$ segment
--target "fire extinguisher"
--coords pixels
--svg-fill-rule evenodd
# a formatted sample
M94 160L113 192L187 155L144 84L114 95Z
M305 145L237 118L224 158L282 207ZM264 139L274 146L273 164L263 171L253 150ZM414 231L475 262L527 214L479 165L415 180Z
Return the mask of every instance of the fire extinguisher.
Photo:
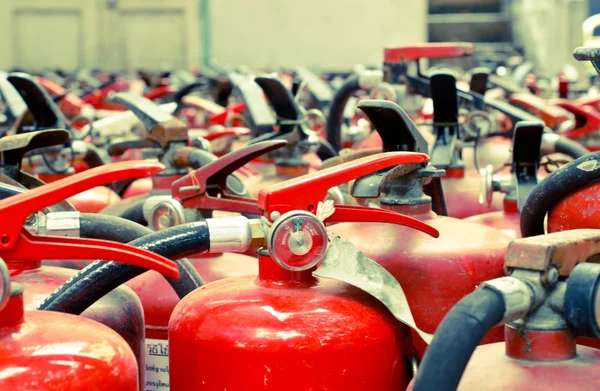
M222 338L214 338L203 331L194 335L206 335L206 339L186 338L184 324L193 325L191 320L177 319L177 332L173 331L173 320L196 312L183 310L172 314L169 335L169 362L155 362L160 374L156 382L174 389L197 388L205 378L228 382L248 389L249 383L239 376L250 376L253 384L257 379L262 389L265 374L272 380L269 386L278 389L295 369L298 358L308 365L320 363L325 358L331 364L338 355L344 362L324 380L316 377L303 379L299 387L306 390L306 385L357 385L364 379L367 389L390 389L406 385L409 353L404 344L407 331L405 327L389 328L391 318L386 310L352 287L329 280L318 281L310 274L325 253L328 239L321 219L333 223L341 221L375 221L409 225L434 236L438 234L436 230L419 221L393 212L377 209L317 204L326 194L329 187L400 163L427 161L427 155L406 153L389 153L369 157L282 183L261 192L258 202L263 218L250 220L241 216L200 221L164 229L129 244L142 246L164 256L175 258L216 249L243 252L257 240L270 250L260 255L261 270L256 285L254 276L223 279L195 292L208 293L220 286L229 286L244 294L264 294L263 299L254 300L247 297L248 311L227 309L222 315L235 313L242 317L233 323L224 318L219 330L209 327L213 332L236 336L232 351L223 351ZM109 263L85 269L56 291L40 308L50 310L78 313L124 281L142 272L125 265ZM360 273L353 273L360 265L341 267L350 273L339 279L353 281L390 307L394 316L413 326L414 322L404 299L386 302L380 281L383 269L375 264L376 270L366 274L376 281L371 281ZM256 356L257 344L265 338L279 346L312 346L312 351L283 353L289 363L283 368L270 360L280 361L281 354L266 352L267 368L254 359L247 362L245 350ZM202 363L199 371L187 372L190 365L201 362L185 355L200 352L195 347L199 342L203 352L214 352L212 359L215 367ZM341 343L363 334L367 330L379 330L380 338L359 344ZM364 270L364 260L349 243L333 239L336 250L345 249L352 258L358 257ZM252 332L240 334L233 329L253 324L256 320L267 323ZM364 356L372 356L377 365L367 368L362 367ZM237 373L235 377L222 376L225 366ZM297 227L293 239L280 237L291 233L289 227ZM328 342L315 344L316 335L322 335ZM323 276L331 276L331 270L319 268ZM249 364L258 366L256 371L241 368ZM391 275L383 273L387 282L395 281ZM195 293L183 299L189 305ZM346 333L339 333L339 324L344 324ZM290 345L289 338L302 338L304 345L298 339ZM314 327L314 316L318 316L319 327ZM295 333L287 335L288 327L294 327ZM272 329L284 323L283 331ZM356 361L349 362L347 357L356 357ZM181 351L184 340L187 353ZM381 365L382 353L387 364ZM266 317L260 308L267 308ZM94 285L88 284L93 275ZM170 380L164 377L170 371ZM285 326L288 318L291 326ZM295 271L285 270L291 266ZM276 374L271 376L271 368Z
M600 327L597 309L600 304L596 293L600 282L600 266L586 261L600 252L600 230L575 230L514 240L508 248L505 264L509 276L485 282L472 293L459 302L448 314L438 328L415 379L412 390L530 390L537 389L592 390L600 388L600 377L596 372L600 367L600 350L576 345L576 336L600 339ZM476 347L482 336L492 327L504 323L506 342Z
M408 379L409 353L405 345L406 327L389 328L389 315L363 293L344 283L314 276L332 276L321 268L314 270L326 253L343 258L358 256L354 247L344 240L332 238L327 250L328 236L324 224L345 221L375 221L407 225L437 237L437 231L418 221L389 211L362 207L334 206L332 202L321 203L329 188L363 175L402 163L420 163L428 160L425 154L389 153L368 157L271 186L260 191L258 202L263 223L254 226L238 217L237 227L232 220L227 229L229 239L222 237L222 244L237 252L250 245L249 238L266 238L265 246L259 253L259 275L224 279L201 288L183 299L174 310L169 324L170 386L173 391L194 388L225 389L397 389L406 385ZM349 271L356 282L360 271L342 267L334 261L330 266L335 270ZM365 339L365 330L373 330L372 338ZM223 376L231 371L237 376Z
M4 390L33 389L44 391L81 391L95 389L102 387L117 391L138 391L138 376L136 359L128 345L114 331L93 321L70 315L36 311L25 311L22 285L11 281L9 272L4 261L0 260L0 339L0 372L4 373L0 378L0 388Z
M494 229L444 215L445 182L439 179L445 172L430 164L400 166L388 171L357 179L352 186L352 196L371 203L378 198L381 207L414 217L436 228L440 233L440 238L434 242L419 233L396 226L367 223L344 223L333 226L330 230L353 243L367 256L386 268L402 285L418 326L426 332L433 333L447 311L479 283L503 275L503 261L509 237ZM381 136L384 151L404 150L411 151L427 151L427 143L408 116L398 105L388 101L361 101L358 107L365 113ZM426 346L416 333L413 340L417 356L421 358ZM485 339L486 343L502 340L501 329L496 329ZM403 248L396 247L399 240ZM435 302L435 311L431 308Z
M121 225L121 221L100 221L93 215L85 215L77 216L83 224L78 228L73 225L74 215L70 212L53 214L37 217L35 213L77 192L111 180L151 174L163 168L160 164L148 162L130 162L94 169L24 192L17 189L16 194L0 201L0 211L6 215L0 248L2 259L6 261L14 281L25 285L27 289L23 300L27 308L33 308L58 286L69 279L75 272L66 269L42 266L40 257L62 260L73 259L111 259L140 266L146 265L164 274L174 278L179 275L176 266L153 254L116 243L98 239L115 239L114 231L123 231L114 227ZM87 312L85 316L99 321L119 332L130 346L143 369L144 357L141 353L143 337L139 332L143 319L140 302L132 291L125 289L120 289L103 299L103 303ZM85 239L67 237L79 228ZM33 230L47 236L35 236L28 231ZM59 237L49 237L48 233ZM109 234L104 231L113 229Z
M109 158L99 149L76 139L77 135L66 118L60 111L49 95L30 75L19 73L11 73L7 79L18 91L29 110L32 120L31 127L26 123L21 123L16 133L48 129L65 129L69 131L74 139L66 143L66 149L58 148L50 153L38 155L36 170L39 178L45 182L51 182L75 173L73 166L78 157L87 167L96 167L110 162ZM95 213L106 207L119 201L120 197L113 191L106 187L102 186L75 195L70 200L77 210L88 213ZM69 163L65 155L69 156L71 161ZM50 154L54 155L54 159L49 158Z
M152 196L146 199L142 206L143 218L151 229L158 231L167 230L172 227L212 217L214 211L242 213L247 216L260 215L256 200L231 195L226 189L229 176L244 165L259 156L285 144L284 140L257 143L231 153L202 167L175 181L171 186L172 196ZM145 332L147 343L159 346L167 346L167 329L170 316L179 299L159 273L149 272L131 280L126 284L138 294L145 310ZM211 242L210 254L194 254L188 255L191 264L205 284L225 278L246 275L256 275L258 268L256 253L259 243L254 242L245 253L250 255L228 252L216 242ZM146 377L158 381L163 377L151 368L159 366L167 359L163 356L152 355L147 351L146 361L151 369L147 370ZM229 220L222 218L210 220L209 227L214 230L218 228L226 229Z
M480 202L489 202L495 190L505 193L504 204L504 211L494 212L470 217L466 220L490 226L501 230L506 234L514 238L520 238L520 213L529 195L538 183L537 178L541 155L560 153L574 159L588 154L587 149L575 141L558 135L554 133L545 132L544 123L528 122L519 122L515 128L513 139L512 178L508 180L494 180L493 169L490 165L480 170L481 182L481 189Z

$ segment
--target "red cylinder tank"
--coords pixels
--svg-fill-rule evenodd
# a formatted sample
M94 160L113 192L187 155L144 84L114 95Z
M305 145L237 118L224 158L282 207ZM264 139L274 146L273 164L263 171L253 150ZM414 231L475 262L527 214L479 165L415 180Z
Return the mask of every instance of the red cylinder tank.
M496 343L477 347L469 362L458 386L458 391L480 390L499 391L538 391L554 389L571 391L588 390L595 390L600 388L600 377L597 372L600 368L600 350L577 345L575 354L575 345L573 337L565 336L565 331L527 332L528 336L537 338L530 340L538 342L535 347L530 349L537 350L543 347L543 353L554 359L541 359L541 356L534 357L532 353L526 354L524 349L519 350L518 346L524 347L532 342L526 342L516 329L506 325L507 343ZM406 390L412 390L412 385Z
M138 360L140 368L144 368L144 350L143 328L144 320L141 302L133 291L126 287L120 287L104 297L82 314L82 316L95 320L109 327L119 333L128 344ZM75 274L77 270L48 266L42 266L40 261L26 261L21 262L6 262L13 281L21 284L26 288L22 299L26 309L34 309L51 293ZM143 379L144 372L140 371L140 378Z
M223 390L302 390L313 389L344 390L396 390L405 387L408 377L405 344L405 327L398 324L378 302L356 288L341 282L313 277L310 270L293 272L282 269L268 256L259 256L259 275L227 278L202 287L186 297L175 308L169 325L170 383L172 391L195 389Z
M144 323L146 343L145 354L145 373L147 390L161 390L168 389L169 379L169 356L165 353L169 351L168 330L169 320L174 308L181 301L166 280L159 272L149 271L129 281L126 285L135 291L142 303L144 312ZM258 265L256 258L241 254L226 253L224 254L208 254L202 257L188 258L205 283L209 283L228 277L237 277L247 275L257 275ZM162 388L153 387L152 384L159 384L163 384Z
M330 230L354 244L367 256L386 268L402 285L418 328L432 334L447 312L462 298L471 292L480 282L504 275L504 258L510 238L497 230L470 222L436 214L432 210L432 204L442 214L443 196L436 189L444 172L429 164L399 166L389 171L357 179L352 186L352 195L357 198L371 200L379 198L381 207L413 217L439 230L439 238L433 239L420 232L400 226L374 223L342 223L332 226ZM395 148L412 151L427 150L426 142L403 110L394 103L383 101L363 101L359 105L373 123L384 141L384 150ZM488 343L502 340L502 328L495 328L483 342ZM423 354L426 347L418 335L413 332L413 338L419 358ZM447 180L441 180L445 198ZM424 186L430 186L432 190L426 196Z
M39 311L24 311L22 289L18 284L13 284L12 295L6 307L0 311L0 390L78 391L104 389L116 391L134 391L138 389L138 370L135 358L129 347L115 332L100 324L78 316Z

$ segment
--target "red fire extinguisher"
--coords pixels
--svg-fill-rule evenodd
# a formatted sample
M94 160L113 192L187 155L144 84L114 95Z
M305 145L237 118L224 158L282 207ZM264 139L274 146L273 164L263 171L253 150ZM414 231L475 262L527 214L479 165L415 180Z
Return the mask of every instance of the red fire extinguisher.
M33 389L44 391L81 391L107 387L112 390L125 391L138 391L138 376L136 359L128 345L112 330L98 323L77 316L38 311L25 311L22 285L11 281L8 269L0 259L0 359L0 388L4 390Z
M353 183L351 196L373 202L378 198L381 207L414 217L436 228L440 233L440 238L434 242L420 233L397 226L368 223L344 223L333 226L331 230L353 243L367 256L386 268L403 286L417 325L426 332L433 333L447 311L480 282L503 275L503 261L509 237L494 229L462 220L444 216L444 209L445 182L439 178L445 173L432 165L402 165L386 172L358 179ZM395 150L422 151L427 149L427 144L410 118L398 105L388 101L361 101L359 107L371 121L383 140L384 151ZM413 343L418 357L422 356L426 346L414 332ZM488 343L502 340L502 329L496 329L484 340ZM397 247L398 240L402 242L402 248ZM435 303L434 310L431 303Z
M425 154L403 153L388 153L361 159L274 185L260 192L258 202L262 218L254 229L247 220L240 218L227 229L229 240L224 235L221 243L239 251L249 244L249 238L264 238L266 243L259 255L259 275L224 279L205 286L183 299L174 310L169 325L169 352L170 386L173 391L193 388L224 389L367 389L388 390L406 387L410 353L405 346L406 327L390 327L389 313L377 304L366 294L346 284L326 278L315 278L320 269L315 270L327 251L328 236L324 224L345 221L375 221L407 225L437 237L437 231L418 221L393 212L372 208L341 206L321 202L329 188L367 174L403 163L419 164L428 160ZM340 257L357 256L352 247L332 237L329 251L341 251ZM214 237L218 243L219 237L211 232L211 246ZM366 330L373 330L367 338Z
M494 191L500 191L506 194L503 202L504 210L469 217L464 220L485 225L499 230L512 238L520 238L520 212L528 195L538 182L537 173L539 167L540 151L544 130L544 124L540 122L520 122L514 127L511 176L508 181L494 180L493 175L493 167L489 165L485 168L480 170L481 176L481 189L480 202L490 204L492 200Z
M419 391L432 390L538 390L549 389L572 390L594 390L600 388L600 377L596 371L600 368L600 350L576 345L576 336L600 338L600 327L597 310L600 304L596 293L600 282L600 266L585 261L600 252L600 230L575 230L514 240L508 248L505 264L509 276L488 281L458 303L448 314L438 328L432 343L424 357L411 390ZM476 347L489 328L504 323L506 342Z
M226 190L229 176L244 165L259 156L285 144L283 140L257 143L231 153L213 162L208 164L173 182L172 187L173 198L166 196L152 196L145 201L142 208L149 227L157 231L164 230L190 222L212 217L214 211L241 213L245 215L260 215L256 200L233 196ZM145 332L147 344L164 347L168 346L168 338L167 329L170 316L179 299L173 290L159 273L149 271L127 283L139 296L145 311ZM211 243L210 254L193 254L188 256L191 264L206 284L223 278L257 274L258 268L256 253L259 243L253 242L246 253L250 255L250 249L254 249L252 256L226 251L216 240ZM164 367L167 357L153 354L147 349L146 361L148 365L145 377L154 381L164 381L168 374L156 372L155 367ZM228 219L218 218L211 220L209 227L214 230L218 228L227 229Z
M14 281L26 286L24 301L27 308L34 308L55 289L74 275L75 271L56 267L42 266L42 259L70 260L75 259L111 259L128 263L136 262L136 254L147 254L136 249L125 251L130 247L124 247L118 243L102 242L93 239L124 240L117 236L125 234L122 228L116 228L123 222L114 220L107 221L94 215L81 214L74 212L51 214L38 219L29 216L40 210L56 203L75 193L106 182L151 174L163 169L159 163L137 161L121 163L93 169L13 196L0 201L1 212L6 214L7 223L3 223L6 239L2 239L0 247L1 258L6 261ZM84 314L85 316L99 321L119 332L132 348L143 370L143 335L139 332L143 324L143 317L141 305L134 293L128 289L120 289L106 296L102 303ZM20 231L22 224L27 220L32 228L44 235L51 235L59 237L33 237L25 231ZM163 274L175 275L159 265L155 269ZM74 236L76 233L87 239L60 237L61 236ZM122 251L118 254L113 254L113 249ZM145 266L139 262L134 265Z

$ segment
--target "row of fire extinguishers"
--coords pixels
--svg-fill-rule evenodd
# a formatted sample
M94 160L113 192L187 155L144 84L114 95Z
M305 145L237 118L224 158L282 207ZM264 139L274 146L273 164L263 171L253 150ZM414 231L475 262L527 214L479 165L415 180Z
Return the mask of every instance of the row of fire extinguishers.
M541 78L530 63L513 56L478 56L469 42L386 47L381 68L358 67L350 74L315 74L304 67L271 73L248 69L128 73L48 70L33 74L17 70L0 74L0 342L0 390L116 391L251 390L600 390L600 341L599 291L600 211L598 204L600 105L593 89L579 87L567 70L553 78ZM425 70L421 60L442 61L463 56L476 66L468 71L436 65ZM600 48L576 48L576 60L600 62Z

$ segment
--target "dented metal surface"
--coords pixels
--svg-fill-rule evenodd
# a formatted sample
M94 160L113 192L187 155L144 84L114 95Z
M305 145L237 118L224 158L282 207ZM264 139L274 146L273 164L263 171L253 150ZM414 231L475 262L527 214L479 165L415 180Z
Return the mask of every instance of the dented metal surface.
M430 343L433 335L419 329L412 314L405 294L399 282L384 268L361 253L359 249L348 241L336 235L331 235L329 247L321 265L313 272L314 276L335 279L357 287L368 293L383 303L398 320L415 330L425 342Z

